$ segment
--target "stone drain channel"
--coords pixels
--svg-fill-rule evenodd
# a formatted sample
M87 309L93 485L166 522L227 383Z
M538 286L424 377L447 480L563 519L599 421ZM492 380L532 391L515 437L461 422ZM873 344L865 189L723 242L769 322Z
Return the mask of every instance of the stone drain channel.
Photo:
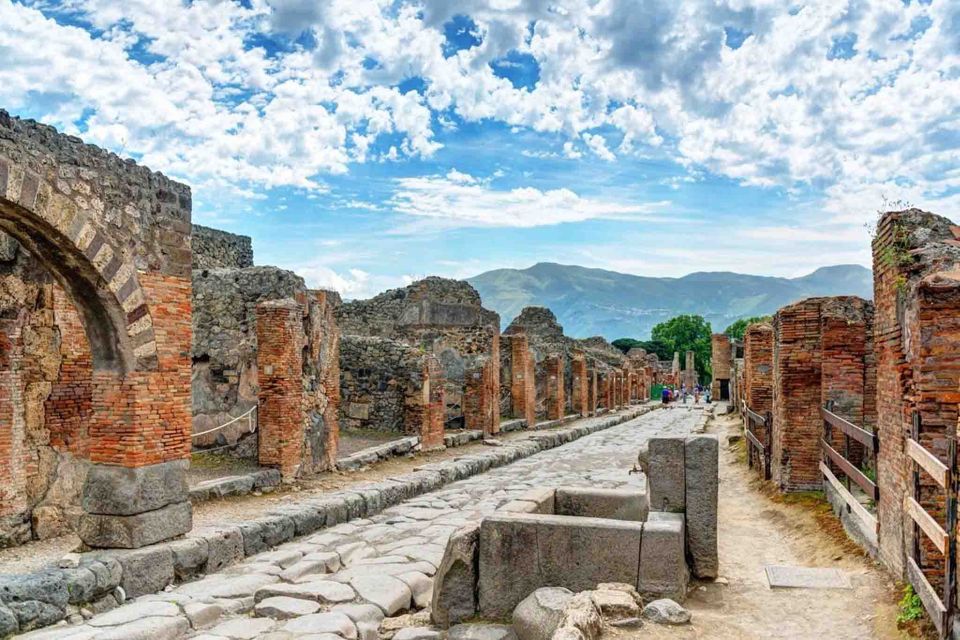
M532 488L560 485L603 487L643 486L642 475L628 475L641 444L654 435L684 435L702 430L706 418L705 411L679 408L651 412L619 425L402 502L368 518L346 522L255 555L221 572L157 594L142 596L80 624L60 625L18 636L32 640L174 640L185 637L194 640L372 640L393 635L394 640L428 640L439 637L439 630L430 628L429 615L434 573L442 558L448 537L460 526L478 520ZM465 624L451 630L450 637L475 637Z

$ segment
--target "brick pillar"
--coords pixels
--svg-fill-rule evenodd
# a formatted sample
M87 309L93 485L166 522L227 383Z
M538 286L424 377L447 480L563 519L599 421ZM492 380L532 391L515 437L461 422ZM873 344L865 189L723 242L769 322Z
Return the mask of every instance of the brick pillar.
M711 393L714 401L730 400L729 392L731 381L732 358L731 353L731 340L726 334L716 333L711 336L711 362L712 374ZM723 396L722 392L723 386L721 381L726 381L727 395Z
M588 400L588 415L596 415L596 412L598 404L598 375L596 369L590 368L587 372L588 384L587 388Z
M423 409L421 417L421 449L426 450L444 449L445 420L445 386L443 382L443 374L439 361L433 356L425 357L422 379L421 401Z
M912 547L912 527L902 508L905 496L912 495L911 462L905 453L905 438L909 435L915 410L921 418L920 443L945 462L946 436L956 434L960 376L960 280L956 277L960 258L956 229L948 219L915 209L886 213L879 222L873 246L874 300L875 305L874 330L877 378L876 413L881 445L877 473L880 496L878 507L880 559L899 576L904 574L904 559ZM924 546L921 565L935 587L942 581L942 562L937 551ZM933 512L941 512L941 490L925 486L920 501Z
M493 372L498 371L499 355L496 360L485 358L474 367L468 370L465 375L464 404L464 410L465 428L473 430L481 430L485 436L492 436L499 433L499 384Z
M671 372L673 383L679 385L681 381L681 373L680 356L679 352L675 352L673 358Z
M78 533L82 540L91 547L137 548L184 534L192 528L192 513L185 473L189 465L191 424L191 282L188 271L186 276L149 272L138 274L141 298L148 301L130 312L127 319L136 318L146 326L141 332L142 340L153 339L134 350L140 368L125 372L103 369L94 371L91 378L89 437L90 460L95 463L89 470L84 483L82 502L85 513L80 519Z
M819 437L822 430L822 420L819 414L821 385L820 299L809 299L780 309L775 315L773 321L775 345L773 403L772 474L784 491L817 490L822 484L818 467L820 455Z
M684 383L689 391L694 388L698 381L697 371L695 365L695 353L689 349L685 354L685 368L683 374Z
M582 354L574 355L571 363L572 387L572 405L573 411L582 417L586 417L590 415L589 396L589 379L586 364L586 359Z
M259 464L279 468L284 481L294 481L300 470L304 432L303 391L303 362L302 353L304 341L301 306L291 299L261 302L256 309L258 350L257 355L257 368L260 402L258 415L259 431Z
M532 428L536 422L536 385L533 359L530 353L527 336L521 334L513 334L510 339L511 359L511 403L514 418L523 418L526 422L528 428Z
M556 420L564 417L565 401L564 372L564 359L562 355L554 354L547 357L545 361L546 385L546 411L548 420Z

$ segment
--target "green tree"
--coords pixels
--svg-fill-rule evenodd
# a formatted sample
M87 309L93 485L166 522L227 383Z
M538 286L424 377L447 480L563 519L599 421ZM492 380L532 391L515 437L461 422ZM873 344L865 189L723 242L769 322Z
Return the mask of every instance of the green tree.
M686 351L691 350L695 353L695 365L703 383L709 382L712 377L711 358L712 348L711 343L712 327L701 315L681 315L659 324L654 327L651 334L652 340L660 342L668 346L671 359L674 352L681 352L681 367L685 366L683 359Z
M731 338L735 339L742 340L747 326L754 323L764 322L768 322L772 319L771 316L756 316L748 318L741 318L733 323L724 330L724 333Z
M641 341L631 338L621 338L613 341L611 344L625 354L632 348L641 346Z
M668 360L672 359L672 352L670 346L663 342L658 340L650 340L644 341L631 338L620 338L610 343L626 354L633 348L639 348L643 349L648 353L656 354L659 359L664 360Z

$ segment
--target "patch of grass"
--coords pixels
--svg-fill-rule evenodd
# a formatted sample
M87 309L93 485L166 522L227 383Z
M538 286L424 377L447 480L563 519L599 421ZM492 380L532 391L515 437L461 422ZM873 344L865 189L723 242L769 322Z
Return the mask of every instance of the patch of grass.
M924 609L922 603L918 594L916 594L912 586L908 584L902 589L902 597L898 604L899 610L896 622L900 625L922 619L924 613Z

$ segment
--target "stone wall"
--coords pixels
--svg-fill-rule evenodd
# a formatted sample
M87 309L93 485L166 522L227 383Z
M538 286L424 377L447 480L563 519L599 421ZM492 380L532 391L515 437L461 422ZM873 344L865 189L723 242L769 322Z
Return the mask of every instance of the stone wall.
M418 349L402 342L386 338L362 336L342 336L340 352L340 426L345 430L366 429L408 435L419 435L418 423L409 416L410 406L418 406L422 400L423 378L422 372L428 356Z
M436 356L442 369L447 423L457 425L464 421L464 392L467 372L483 366L487 359L493 358L498 362L499 315L482 307L479 294L467 282L430 277L405 287L388 291L369 299L345 303L337 310L337 319L344 335L376 336L401 341ZM495 365L492 374L496 380L491 388L495 395L490 401L497 405L500 392L500 367Z
M21 248L56 284L70 304L58 304L51 289L32 324L50 338L59 333L67 338L66 352L54 355L40 382L30 370L33 328L23 331L10 342L8 365L7 381L16 377L23 386L6 396L24 401L24 437L14 434L9 448L1 444L0 459L17 473L39 473L55 479L71 475L60 468L65 456L79 454L96 464L83 481L86 512L80 519L80 535L92 546L138 546L189 529L189 503L174 476L182 476L182 460L189 455L190 403L189 385L191 196L188 187L39 123L13 118L0 110L0 230L12 236ZM170 475L169 491L151 494L149 501L121 500L119 495L154 474ZM52 435L45 424L30 437L31 427L45 422L41 409L51 397ZM90 411L81 423L69 410L70 402ZM9 258L14 244L5 237L3 253ZM49 495L56 487L41 482L26 485L43 487ZM82 325L86 345L72 337ZM122 489L119 476L128 478ZM14 345L22 339L22 351Z
M193 225L192 247L193 255L192 269L215 269L219 268L238 269L253 267L253 256L252 241L250 237L229 233L225 231L210 228L199 225Z
M192 426L194 434L212 429L246 412L257 404L259 395L256 366L257 354L256 307L263 301L302 297L307 291L304 280L292 272L273 267L250 267L239 269L198 269L193 271L192 355ZM236 443L249 432L247 420L241 420L226 428L194 439L195 447L220 447ZM256 448L238 448L238 454L252 454Z

